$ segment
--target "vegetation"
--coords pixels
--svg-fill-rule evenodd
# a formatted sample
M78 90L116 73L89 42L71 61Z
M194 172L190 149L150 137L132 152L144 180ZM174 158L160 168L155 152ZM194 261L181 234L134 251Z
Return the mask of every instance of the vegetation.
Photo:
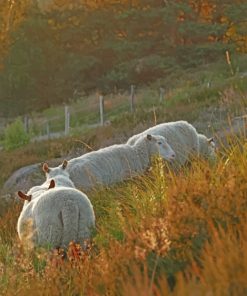
M129 101L129 92L120 92L104 95L105 109L105 120L111 122L112 126L119 127L119 133L127 131L131 132L132 128L141 123L145 124L154 124L154 111L158 122L166 120L184 119L193 122L198 118L198 114L205 113L211 113L214 108L218 110L219 118L210 123L214 130L220 119L226 119L228 112L231 117L240 115L237 109L242 110L246 106L247 76L244 75L247 64L247 58L235 55L231 56L232 67L236 73L232 76L227 60L223 54L220 60L215 63L199 66L193 69L185 69L175 72L168 76L150 84L145 86L136 87L135 105L136 113L133 115L129 114L130 106ZM99 94L93 93L88 96L84 95L78 99L69 103L70 117L70 134L79 137L89 129L94 129L99 123ZM58 135L58 133L62 136L64 132L64 105L56 105L46 109L28 113L30 137L35 138L42 135L47 136L50 132L50 137ZM160 88L161 84L165 88L165 94L162 101L160 99ZM233 107L235 110L234 114L230 114ZM4 137L0 133L0 139ZM13 120L9 118L9 123Z
M213 295L245 295L247 290L246 279L247 272L246 243L247 230L246 226L247 162L247 144L239 138L234 137L229 140L230 147L220 149L218 162L212 166L202 161L195 161L191 168L186 168L176 175L158 161L147 175L111 188L107 188L91 193L90 197L96 213L97 225L92 242L84 252L79 246L71 244L66 261L58 252L47 253L44 249L28 250L23 249L18 240L15 227L20 208L19 204L8 205L8 210L1 214L0 224L0 290L5 295L28 295L34 292L38 295L50 294L59 295L65 292L70 295L186 295L211 293Z
M69 104L78 116L71 113L71 125L73 129L69 137L37 143L30 143L20 118L13 122L0 137L6 148L0 152L0 188L15 170L26 165L58 158L65 158L73 153L83 152L121 141L139 129L156 122L184 119L192 122L199 119L203 126L201 131L226 129L226 118L231 119L244 113L247 107L246 58L247 47L246 14L247 5L245 0L167 0L79 1L63 0L30 0L14 1L10 0L0 4L0 116L10 121L20 115L28 114L33 119L32 133L38 135L44 120L56 118L49 128L58 132L63 123L59 115L64 112L62 103ZM88 193L95 210L97 225L92 239L85 250L72 242L65 259L61 250L48 251L42 248L31 250L24 249L17 236L16 225L22 205L14 199L10 202L0 195L0 295L8 295L153 295L247 295L247 289L247 222L247 147L246 134L230 136L226 145L220 144L217 163L213 164L198 159L177 173L171 172L168 166L155 159L151 169L144 175L109 188L105 188ZM98 97L94 94L105 93L105 108L112 125L90 129L98 117ZM137 92L135 113L130 114L128 104L130 84L135 84ZM165 88L165 100L159 101L159 87Z
M239 55L246 53L247 39L245 12L247 7L245 1L233 1L205 0L201 1L185 0L177 1L171 0L165 1L157 0L151 1L143 0L131 1L127 0L121 1L74 1L64 0L36 1L24 0L22 5L17 1L8 1L0 8L0 20L3 20L0 35L4 42L5 47L0 75L0 109L3 116L15 116L77 99L83 94L97 90L104 93L111 93L120 89L128 89L130 84L141 86L152 82L161 81L182 71L215 62L223 57L227 50L232 56L235 52ZM232 64L231 74L235 74L237 70Z
M5 130L4 143L4 147L6 150L10 150L18 148L27 144L28 144L30 139L29 136L25 130L24 126L20 118L18 118L12 123L8 126L7 126Z

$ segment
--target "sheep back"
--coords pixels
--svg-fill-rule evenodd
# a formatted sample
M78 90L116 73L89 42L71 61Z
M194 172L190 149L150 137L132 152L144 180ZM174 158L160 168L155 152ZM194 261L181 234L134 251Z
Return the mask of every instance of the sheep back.
M86 190L90 189L96 185L109 185L118 182L122 181L127 178L135 175L139 171L141 170L142 166L138 157L135 150L131 146L127 145L115 145L91 152L80 157L69 160L67 168L71 179L74 183L76 187L82 188Z
M146 130L139 134L132 136L126 143L133 146L134 144L140 136L148 134L160 135L166 137L167 141L176 154L175 162L179 165L184 165L186 161L190 158L191 155L198 155L199 151L199 145L197 133L196 129L192 125L185 121L178 121L172 122L164 123L154 126Z

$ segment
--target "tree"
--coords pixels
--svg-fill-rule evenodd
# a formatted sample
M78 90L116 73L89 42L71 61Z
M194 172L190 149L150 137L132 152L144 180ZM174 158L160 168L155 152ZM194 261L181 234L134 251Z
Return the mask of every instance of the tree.
M195 67L204 63L212 62L223 56L226 50L235 48L240 52L246 52L246 5L245 1L215 0L125 0L121 1L111 0L94 1L82 0L40 0L37 6L33 0L24 0L22 7L17 0L12 7L5 5L0 12L0 17L4 20L1 32L7 32L5 45L4 68L0 73L0 109L3 114L14 115L33 110L38 110L48 107L53 104L60 104L76 97L75 93L88 92L96 90L110 92L114 88L128 88L130 84L146 84L165 76L180 68ZM8 18L4 18L4 11L11 11L11 22L7 22Z
M1 89L0 98L0 104L2 113L6 116L14 116L26 113L32 110L39 110L65 101L69 99L72 92L72 87L68 86L66 79L66 61L68 69L68 61L65 52L54 46L53 35L49 27L48 19L40 12L35 5L29 11L29 16L15 32L11 36L13 43L5 60L4 66L4 70L0 75L0 85Z
M0 6L0 64L1 68L2 66L3 59L8 50L9 46L11 45L11 41L10 34L15 31L25 18L25 14L30 5L30 0L19 0L17 1L11 0L7 1L3 1Z

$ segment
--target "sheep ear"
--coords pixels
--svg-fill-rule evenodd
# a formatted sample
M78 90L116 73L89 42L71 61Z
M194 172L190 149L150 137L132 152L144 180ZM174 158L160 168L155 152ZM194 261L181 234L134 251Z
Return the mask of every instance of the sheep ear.
M18 195L22 200L26 200L26 201L30 202L32 197L31 195L27 195L20 191L18 191Z
M45 163L43 165L43 170L45 173L49 173L50 170L48 165L49 164Z
M214 143L214 138L213 137L208 139L207 140L209 144L211 143Z
M67 167L68 163L67 159L66 161L65 159L62 164L62 169L65 169Z
M52 179L50 182L50 184L48 188L49 189L55 188L55 181Z
M152 139L152 135L148 134L147 133L147 138L150 142Z

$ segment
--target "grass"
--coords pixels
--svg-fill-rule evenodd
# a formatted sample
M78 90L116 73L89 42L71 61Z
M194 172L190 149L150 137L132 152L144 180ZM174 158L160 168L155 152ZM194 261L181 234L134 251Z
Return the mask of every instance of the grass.
M213 64L209 64L196 68L184 69L180 68L165 77L162 77L157 81L145 87L136 86L136 98L135 103L137 109L146 110L152 109L153 107L158 108L162 105L166 108L168 113L175 113L178 107L181 109L188 105L192 104L198 108L210 106L217 106L217 103L220 98L222 93L227 89L232 88L238 93L246 93L247 89L247 76L242 75L246 68L246 59L245 55L232 55L232 62L234 69L234 75L232 75L224 55L219 61ZM87 129L100 122L99 115L99 95L96 93L86 96L78 96L75 100L70 103L71 122L71 129L73 134L79 130ZM39 113L34 113L31 115L32 121L32 131L33 135L46 134L47 130L47 122L49 122L50 132L62 132L64 129L64 106L53 106ZM127 112L129 112L129 91L122 92L117 92L105 95L105 114L106 120L117 121ZM161 85L165 90L165 101L160 105L159 98L159 89ZM188 120L192 121L191 112L187 112Z
M241 137L233 136L228 139L228 145L220 147L217 164L213 165L201 160L196 160L190 168L185 168L176 174L157 162L145 175L113 187L96 190L88 194L95 211L97 224L93 236L92 243L85 252L78 246L71 244L68 253L68 260L63 260L60 254L43 249L27 250L20 244L16 231L17 220L22 206L14 200L10 203L0 197L0 295L141 295L145 296L154 295L247 295L247 259L246 251L247 231L247 173L247 149L246 136ZM156 122L184 119L192 122L200 117L205 128L210 123L212 131L222 128L221 113L209 113L209 108L222 110L224 118L238 116L246 107L246 77L242 78L238 71L232 76L227 65L221 61L213 65L208 65L195 71L189 70L174 73L145 89L138 89L136 111L133 115L128 112L128 95L124 94L113 95L106 98L106 110L111 120L111 125L92 129L85 123L92 122L97 119L97 99L94 95L72 104L76 110L84 108L82 112L78 112L78 119L71 117L74 128L70 137L30 144L11 152L0 151L0 164L1 168L0 187L16 169L26 165L58 158L66 158L71 151L87 151L83 142L96 149L103 146L122 141L136 131ZM63 113L63 108L54 107L37 116L37 126L46 118L50 119ZM165 102L159 102L158 88L167 84ZM234 69L244 72L246 60L233 61ZM208 80L212 82L211 87L207 86Z
M13 172L18 169L27 165L47 161L56 158L66 158L73 150L82 153L88 150L84 143L95 149L115 143L119 143L123 142L134 133L138 132L149 126L159 122L181 120L181 119L193 122L199 119L201 124L198 131L211 135L220 130L228 126L228 120L245 113L247 102L246 92L240 91L232 87L228 87L219 94L219 98L216 105L211 106L207 101L193 101L189 104L183 100L174 104L169 98L164 102L156 106L150 106L148 109L137 106L135 113L124 112L113 118L110 126L91 128L87 127L74 129L70 136L63 138L31 143L12 152L6 151L0 151L0 165L2 169L0 177L0 188ZM145 98L149 97L148 93L144 92Z
M41 248L34 250L26 250L20 245L15 228L20 208L19 204L13 203L7 207L7 211L0 217L0 290L3 295L74 295L221 295L245 295L247 291L247 258L246 254L247 224L247 174L247 140L233 137L229 141L229 147L220 149L217 163L212 165L202 160L196 160L190 168L185 168L176 174L170 171L158 161L155 162L153 168L143 176L116 186L95 191L89 195L94 207L97 223L91 246L84 252L78 246L71 244L68 254L68 260L62 260L60 255L55 252L48 252Z

